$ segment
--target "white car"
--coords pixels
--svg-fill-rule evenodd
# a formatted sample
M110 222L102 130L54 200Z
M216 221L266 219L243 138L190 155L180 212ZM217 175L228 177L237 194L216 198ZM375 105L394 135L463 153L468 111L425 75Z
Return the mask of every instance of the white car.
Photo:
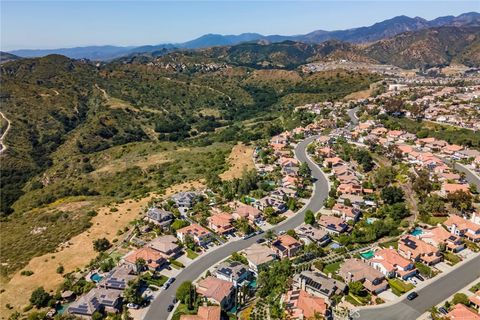
M127 306L127 308L132 309L139 309L139 305L132 303L128 303Z

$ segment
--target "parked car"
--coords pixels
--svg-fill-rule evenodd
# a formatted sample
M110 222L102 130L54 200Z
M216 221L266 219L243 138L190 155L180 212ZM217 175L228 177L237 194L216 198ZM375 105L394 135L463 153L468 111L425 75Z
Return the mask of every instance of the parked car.
M170 312L174 309L174 305L172 304L171 304L167 307L167 311Z
M128 303L127 306L127 308L132 309L139 309L139 305L132 303Z
M412 292L407 295L407 299L411 301L412 300L413 300L418 297L418 294L416 292Z
M447 313L448 315L448 309L447 311L445 307L441 307L437 309L439 310L438 311L441 313L446 315Z
M256 242L256 243L260 244L266 241L265 240L264 238L259 238L261 239L257 239Z
M163 287L165 290L169 288L170 284L168 281L163 285Z
M418 280L423 281L425 280L420 274L416 274L415 276Z

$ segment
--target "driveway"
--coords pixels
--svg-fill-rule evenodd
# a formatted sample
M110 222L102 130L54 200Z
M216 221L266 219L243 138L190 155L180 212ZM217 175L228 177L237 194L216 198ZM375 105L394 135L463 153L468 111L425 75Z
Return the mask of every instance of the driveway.
M258 235L248 239L242 240L232 241L220 246L215 250L209 252L197 258L188 266L179 273L175 281L168 289L161 292L155 299L145 315L145 319L149 320L168 319L167 306L172 302L172 298L175 294L177 289L182 282L195 280L213 265L229 256L234 252L238 252L250 246L264 235ZM295 215L291 218L273 227L272 230L277 232L283 230L293 229L303 223L306 210L311 210L317 213L323 206L323 204L328 195L328 182L320 168L308 158L306 151L307 146L316 139L320 135L316 135L305 139L297 144L294 151L296 158L301 162L306 162L311 170L312 176L315 180L312 195L307 204Z

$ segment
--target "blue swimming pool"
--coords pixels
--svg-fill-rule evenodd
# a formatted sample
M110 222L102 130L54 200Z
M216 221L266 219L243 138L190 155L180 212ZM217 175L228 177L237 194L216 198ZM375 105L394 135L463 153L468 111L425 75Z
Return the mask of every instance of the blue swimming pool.
M423 229L418 227L416 227L410 234L414 236L418 236L423 234Z
M98 283L99 282L103 279L103 276L99 275L101 274L95 273L91 275L90 279L94 282Z

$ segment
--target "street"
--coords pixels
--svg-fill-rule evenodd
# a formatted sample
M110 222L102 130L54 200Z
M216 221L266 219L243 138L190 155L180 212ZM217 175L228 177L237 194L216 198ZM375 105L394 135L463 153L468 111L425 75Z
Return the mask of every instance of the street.
M250 246L264 235L258 235L243 241L243 239L227 243L204 255L199 257L177 275L176 280L168 289L163 291L155 298L146 314L145 319L152 320L167 319L169 314L167 310L168 305L172 304L173 298L179 285L185 281L193 281L203 274L204 272L215 264L226 258L235 252L238 252ZM293 229L303 223L305 212L309 209L315 212L319 211L323 206L324 201L328 195L328 182L318 166L308 159L306 152L307 147L317 136L312 136L298 143L295 149L295 155L299 161L307 163L312 172L312 176L315 180L312 196L307 203L295 216L272 228L276 232L283 230Z

